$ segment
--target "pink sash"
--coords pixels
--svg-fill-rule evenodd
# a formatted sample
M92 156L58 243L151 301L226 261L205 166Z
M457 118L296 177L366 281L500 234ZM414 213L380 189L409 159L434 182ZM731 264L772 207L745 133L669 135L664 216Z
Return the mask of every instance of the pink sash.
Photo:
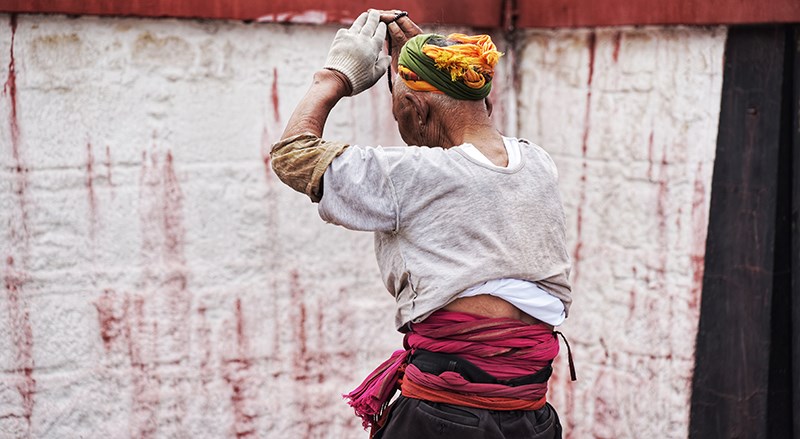
M533 325L509 318L490 318L469 314L439 310L424 321L413 325L404 340L405 350L396 351L367 377L356 389L344 396L355 410L356 415L362 418L364 427L368 428L378 419L398 387L398 382L401 377L428 388L482 396L513 398L534 401L543 398L547 391L547 383L534 384L512 387L499 384L470 383L456 373L448 372L436 375L423 372L413 365L407 365L409 355L416 349L457 355L469 361L499 379L509 379L532 374L549 364L558 354L559 346L554 332L544 324Z

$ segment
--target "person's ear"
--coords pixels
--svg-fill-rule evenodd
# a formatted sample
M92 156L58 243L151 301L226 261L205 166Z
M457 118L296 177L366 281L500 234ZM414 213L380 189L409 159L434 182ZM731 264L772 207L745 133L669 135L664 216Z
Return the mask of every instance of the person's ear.
M487 110L488 114L488 116L491 116L492 114L493 108L493 104L492 100L488 97L486 98L485 99L485 106Z
M405 103L411 107L414 111L416 118L416 122L421 126L427 124L430 110L429 104L426 99L421 99L417 93L406 93L404 97Z

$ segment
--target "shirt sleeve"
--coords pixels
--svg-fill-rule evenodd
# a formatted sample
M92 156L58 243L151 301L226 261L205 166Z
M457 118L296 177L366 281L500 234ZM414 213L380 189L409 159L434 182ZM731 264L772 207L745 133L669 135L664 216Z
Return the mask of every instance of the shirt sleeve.
M399 147L384 148L380 147L364 147L352 146L331 162L324 174L323 183L323 196L318 207L319 215L324 221L343 226L351 230L370 231L395 232L399 230L400 220L400 212L397 194L390 174L394 163L401 161L407 148Z
M312 202L318 202L322 196L323 187L321 181L325 171L331 162L343 152L349 146L344 143L326 141L310 133L304 133L287 138L278 142L273 145L270 154L272 168L281 181L297 191L308 195Z

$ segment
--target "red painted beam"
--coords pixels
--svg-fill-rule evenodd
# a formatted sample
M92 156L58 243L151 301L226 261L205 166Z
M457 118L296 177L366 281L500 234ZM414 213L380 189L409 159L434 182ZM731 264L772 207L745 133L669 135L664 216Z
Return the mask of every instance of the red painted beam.
M584 27L630 25L653 25L657 24L672 25L684 24L689 25L778 23L800 22L800 0L604 0L518 0L516 3L517 27L525 28L534 27Z
M0 0L0 12L15 13L59 13L63 14L224 19L288 23L349 23L361 12L369 8L391 9L396 8L407 10L412 18L419 23L463 25L480 28L506 27L511 20L519 28L542 27L581 27L658 24L677 25L739 24L800 22L800 0L771 0L765 1L743 0L474 0L463 0L459 3L446 0L181 0L130 0L126 1L102 0ZM516 9L503 13L510 5Z
M458 3L446 0L351 0L149 0L129 0L125 1L103 0L0 0L0 12L33 13L56 13L76 15L97 15L224 19L290 23L349 23L362 12L369 8L406 10L416 22L430 24L459 24L482 28L498 28L502 22L503 0L476 0Z

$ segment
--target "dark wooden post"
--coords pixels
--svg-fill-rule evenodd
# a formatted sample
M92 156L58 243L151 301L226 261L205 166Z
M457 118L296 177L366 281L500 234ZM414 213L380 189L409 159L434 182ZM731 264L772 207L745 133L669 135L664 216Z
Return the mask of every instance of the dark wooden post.
M782 96L784 86L786 29L782 26L765 27L731 27L726 46L720 120L713 179L700 320L697 339L690 424L690 438L767 438L776 430L768 426L768 415L771 411L769 392L774 276L778 219L778 179L781 158Z
M782 437L791 438L793 429L792 362L792 263L792 227L793 157L792 150L793 146L794 80L794 36L791 27L785 27L785 51L783 67L783 81L781 99L778 169L774 178L776 190L775 247L774 251L770 354L768 368L769 373L767 423L767 437L773 438Z
M791 284L792 296L792 367L793 411L794 433L796 437L800 435L800 26L794 26L792 40L792 47L787 53L791 51L793 58L793 83L792 102L792 124L793 186L791 217L791 230L792 240L791 263L792 280Z

